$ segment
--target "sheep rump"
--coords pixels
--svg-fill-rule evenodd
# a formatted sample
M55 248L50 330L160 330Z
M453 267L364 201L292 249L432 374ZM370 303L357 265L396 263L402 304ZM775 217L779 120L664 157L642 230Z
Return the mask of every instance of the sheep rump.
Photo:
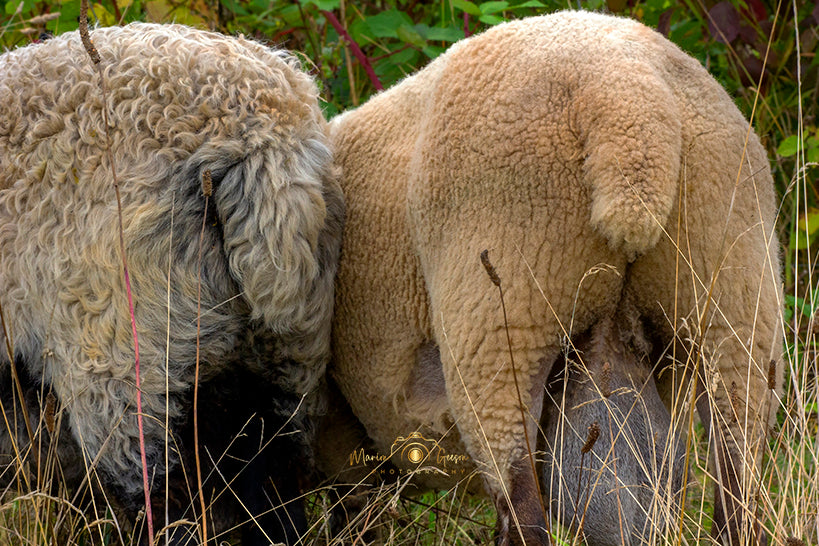
M533 418L525 424L535 438L546 379L565 342L610 316L628 296L662 349L679 340L707 374L712 419L722 481L715 513L714 533L748 537L751 514L735 510L750 489L737 490L736 483L748 484L760 460L762 440L774 408L768 403L767 367L781 350L779 256L774 228L775 196L765 151L729 97L700 64L653 30L627 19L582 12L566 12L500 25L457 44L417 74L330 122L348 213L336 290L331 376L381 453L396 439L414 430L439 438L455 422L458 439L485 473L485 486L499 510L500 541L522 539L531 544L546 543L533 477L521 467L526 449L499 301L478 257L487 248L504 285L509 331L524 403ZM430 343L440 347L441 369L437 386L417 380L430 374L423 352ZM512 506L518 513L519 530L510 529ZM683 374L665 373L664 381Z
M344 209L314 83L290 54L250 41L174 25L135 24L92 31L91 37L101 56L108 97L104 105L98 75L75 32L0 56L0 301L15 360L55 392L67 416L73 437L108 480L132 508L141 505L142 488L134 386L134 349L123 277L112 170L106 152L108 131L122 198L122 221L139 338L143 411L147 454L152 469L163 475L164 420L175 426L188 418L195 360L199 354L203 383L223 372L246 332L264 326L275 338L274 350L253 371L269 378L297 399L314 391L328 358L333 286ZM201 179L209 170L214 189L206 211ZM197 294L201 229L201 297ZM8 368L10 355L1 352L0 365ZM110 124L105 128L102 108L109 108ZM201 327L197 327L197 301L201 300Z

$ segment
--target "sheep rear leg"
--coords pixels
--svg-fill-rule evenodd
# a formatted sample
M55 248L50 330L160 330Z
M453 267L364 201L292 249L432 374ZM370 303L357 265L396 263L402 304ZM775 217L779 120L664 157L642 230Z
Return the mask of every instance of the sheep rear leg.
M714 506L713 521L711 531L712 538L721 543L737 546L746 543L762 546L767 544L767 538L757 517L753 517L748 531L742 532L742 527L736 524L743 521L743 501L747 499L747 495L743 497L743 490L739 478L742 473L742 468L735 467L735 461L741 460L736 455L732 455L726 441L719 438L715 440L715 453L718 481L714 486ZM743 535L749 537L748 541L741 540Z
M503 499L496 501L498 516L496 530L496 542L498 546L512 545L549 544L548 526L544 518L539 496L539 492L527 454L523 460L519 460L511 465L510 474L509 500ZM515 529L514 524L516 518L520 529Z
M754 336L759 340L749 351L738 339L751 338L739 320L731 321L732 327L712 323L700 346L686 347L689 358L699 362L703 392L697 403L697 410L709 433L714 472L714 509L711 533L718 542L731 546L766 544L765 532L757 516L755 497L760 488L759 477L768 424L775 408L776 398L767 386L767 377L763 369L770 360L771 349L764 340L776 338L766 326L758 322ZM687 404L677 400L673 405L679 413ZM775 385L781 385L781 371L772 378ZM685 398L688 394L683 390L677 394ZM686 366L694 366L693 362L686 362ZM696 388L692 383L688 388Z
M700 414L709 415L703 420L708 422L715 465L714 508L711 536L718 542L730 546L737 546L749 544L762 546L767 544L767 537L755 510L752 471L759 466L764 439L763 431L754 429L755 419L751 417L751 427L747 432L741 424L745 410L738 401L741 395L737 394L736 383L732 381L732 388L725 398L717 398L716 403L706 400L697 408ZM730 410L718 409L725 405L724 400L730 404Z
M695 245L695 236L704 241L722 239L723 224L717 226L718 234L701 235L702 225L690 237L692 248L664 240L657 250L634 264L631 271L630 289L640 301L641 313L648 316L669 347L679 339L689 357L679 365L693 369L698 368L706 392L697 408L703 421L708 423L715 470L715 505L712 535L733 546L764 543L764 533L755 513L754 498L760 487L759 475L767 430L777 406L775 392L782 384L781 365L770 374L769 363L776 360L782 344L781 327L779 323L779 280L770 274L778 271L778 265L769 263L776 257L775 249L766 252L766 241L760 237L761 229L747 229L738 236L732 236L754 218L751 214L735 214L743 209L738 193L731 221L742 219L741 227L729 223L728 241L732 243L724 257L710 255L721 247L717 244L702 248ZM694 268L679 259L680 274L657 275L664 265L676 263L678 247ZM696 202L691 188L683 188L683 198ZM684 401L675 405L678 412L687 405ZM678 240L687 241L689 236L683 231ZM670 329L668 317L677 317ZM716 274L712 273L715 263L721 268Z
M451 352L442 350L445 379L453 413L470 456L484 472L486 489L493 500L498 513L497 545L534 544L549 544L548 532L538 488L536 471L530 458L536 449L537 425L543 401L544 381L554 359L536 358L537 350L524 348L513 341L517 381L520 391L520 398L508 358L505 331L501 330L481 332L484 337L477 352L467 360L451 356L472 352L463 344L457 344ZM475 332L460 334L454 330L447 333L450 340L479 339ZM493 352L490 348L498 349L497 354L486 354ZM526 421L522 420L521 404ZM525 336L518 330L517 338Z

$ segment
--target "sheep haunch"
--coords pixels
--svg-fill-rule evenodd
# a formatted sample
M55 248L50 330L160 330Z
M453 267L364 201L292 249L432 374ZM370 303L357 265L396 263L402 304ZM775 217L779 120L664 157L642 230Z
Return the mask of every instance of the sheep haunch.
M134 348L120 252L113 167L118 173L125 241L139 340L145 442L150 470L158 485L164 472L165 419L176 433L189 419L194 366L198 355L203 383L230 372L248 332L264 328L274 340L265 360L247 368L282 387L279 392L297 403L270 404L287 410L276 419L284 424L303 395L313 392L328 359L333 285L344 208L313 81L290 54L249 41L174 25L136 24L92 31L91 37L102 58L107 100L103 102L98 75L75 32L0 56L0 301L13 354L0 353L0 367L8 368L12 357L29 376L54 392L66 416L71 435L122 502L134 512L143 503L134 385ZM206 203L201 182L208 171L214 192ZM103 124L103 107L109 110L109 126ZM170 470L178 464L172 452ZM108 147L116 165L109 165Z
M523 427L535 438L543 403L545 381L561 352L561 344L613 313L627 293L648 325L657 348L680 346L673 372L663 374L660 392L677 392L662 383L701 372L708 396L699 413L711 423L719 473L713 532L737 544L760 535L747 504L773 408L769 402L768 365L781 351L779 256L774 227L776 213L774 189L764 149L728 95L704 68L659 34L634 21L589 13L567 12L503 24L456 45L417 74L330 123L349 213L336 288L332 376L381 453L412 430L440 436L454 423L463 446L485 473L485 487L498 508L501 541L522 539L529 544L546 543L532 472L515 470L526 455ZM478 257L487 248L504 285L509 330L523 401L531 417L522 423L498 297ZM442 366L439 383L421 380L427 373L424 347L439 346ZM520 513L514 530L512 507ZM687 407L667 398L668 407Z

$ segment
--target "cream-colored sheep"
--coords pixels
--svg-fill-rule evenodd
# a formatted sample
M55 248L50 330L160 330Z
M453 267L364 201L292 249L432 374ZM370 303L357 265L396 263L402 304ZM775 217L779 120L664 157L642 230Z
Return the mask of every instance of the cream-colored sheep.
M329 351L334 278L344 209L314 83L292 55L249 41L175 25L136 24L90 32L102 59L108 103L102 102L99 77L76 32L0 56L0 303L14 357L32 381L53 389L66 412L73 437L86 456L69 462L80 467L96 463L105 483L133 513L143 504L134 379L134 346L120 252L117 205L107 147L115 161L122 201L122 218L138 334L146 451L151 473L159 489L164 471L165 419L176 434L189 419L194 366L199 358L202 382L229 371L248 331L262 323L274 338L264 369L251 369L277 384L295 403L281 400L280 424L288 422L302 395L312 391L323 374ZM201 179L209 170L214 188L207 207ZM0 367L8 369L10 354L0 351ZM202 231L201 296L198 285ZM108 107L110 123L104 126L103 109ZM201 328L196 321L201 300Z
M509 331L531 439L535 437L546 378L565 341L613 312L628 292L661 346L695 349L691 368L701 362L708 381L721 483L713 530L737 540L748 536L748 513L735 511L754 489L750 481L772 411L767 384L769 363L781 350L779 252L774 230L775 196L765 151L730 98L701 65L654 31L632 20L582 12L564 12L500 25L456 45L417 74L332 121L331 129L349 213L337 280L332 375L379 451L388 453L393 440L416 430L436 439L454 422L458 433L447 436L447 446L460 442L486 475L485 486L498 508L501 541L523 539L529 544L545 543L544 525L528 460L499 299L479 259L486 248L504 284Z

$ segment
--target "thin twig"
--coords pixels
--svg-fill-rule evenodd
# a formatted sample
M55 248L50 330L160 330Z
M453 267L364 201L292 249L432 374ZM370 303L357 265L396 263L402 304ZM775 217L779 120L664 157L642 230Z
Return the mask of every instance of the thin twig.
M165 354L165 369L170 370L170 342L171 320L171 284L173 257L173 240L175 205L175 195L171 210L170 224L171 226L169 238L168 253L168 268L166 302L166 331ZM169 460L170 444L169 440L170 420L170 402L169 373L165 373L165 421L164 425L165 433L165 447L164 451L165 469L169 468ZM165 481L164 525L166 530L170 528L169 504L170 492L170 479L166 470ZM169 533L165 533L165 546L170 546L170 541Z

